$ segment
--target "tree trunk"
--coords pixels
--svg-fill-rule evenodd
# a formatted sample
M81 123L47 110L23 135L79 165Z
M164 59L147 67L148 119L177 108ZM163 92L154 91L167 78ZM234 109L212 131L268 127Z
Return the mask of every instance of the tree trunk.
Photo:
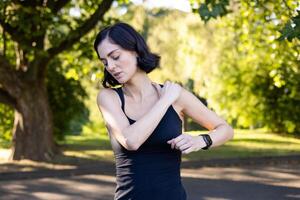
M49 104L47 96L47 92L45 84L36 83L32 83L23 85L23 89L22 94L17 100L17 108L15 111L14 125L13 132L13 142L12 153L9 159L17 160L24 159L28 159L38 161L47 161L51 160L57 149L55 147L53 140L53 126L52 113Z

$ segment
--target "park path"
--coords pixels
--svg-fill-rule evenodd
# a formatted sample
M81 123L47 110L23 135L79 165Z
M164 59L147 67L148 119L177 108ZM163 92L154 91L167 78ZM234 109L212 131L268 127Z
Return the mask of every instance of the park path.
M300 163L288 164L284 164L251 166L206 167L186 168L182 168L182 175L183 183L188 195L188 200L225 200L229 199L254 200L265 200L300 199ZM90 174L83 175L56 177L39 178L33 179L11 180L0 181L0 200L7 200L18 199L23 200L38 200L36 199L48 200L52 199L59 200L112 200L115 186L115 179L113 175Z

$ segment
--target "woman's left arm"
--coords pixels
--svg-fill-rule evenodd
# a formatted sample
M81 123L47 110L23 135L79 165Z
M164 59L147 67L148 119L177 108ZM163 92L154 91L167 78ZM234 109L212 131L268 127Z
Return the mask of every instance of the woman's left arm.
M210 147L215 147L223 144L227 141L233 138L234 132L232 127L226 123L226 121L220 117L214 112L206 107L196 96L184 88L182 87L181 93L175 103L179 106L184 114L192 118L193 122L194 121L203 127L209 130L209 136L211 137L212 143ZM171 144L171 148L175 148L180 150L185 154L189 153L193 151L197 151L206 146L202 136L194 136L185 133L167 142Z

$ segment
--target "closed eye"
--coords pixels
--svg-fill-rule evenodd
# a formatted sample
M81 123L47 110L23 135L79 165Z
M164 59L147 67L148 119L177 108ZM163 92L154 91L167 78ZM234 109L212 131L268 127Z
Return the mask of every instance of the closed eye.
M118 60L120 56L116 56L118 57L112 57L113 60ZM105 63L104 61L103 64L106 68L107 64L106 61ZM104 60L104 59L103 58L103 60Z
M111 57L115 60L118 60L120 56L116 56L118 57Z

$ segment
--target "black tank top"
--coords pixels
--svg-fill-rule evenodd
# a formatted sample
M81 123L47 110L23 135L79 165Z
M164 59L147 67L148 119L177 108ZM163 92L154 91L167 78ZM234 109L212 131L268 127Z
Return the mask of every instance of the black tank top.
M182 185L180 173L181 155L181 151L171 148L167 141L182 134L182 122L172 105L167 110L165 114L153 132L143 144L135 151L131 151L126 149L113 137L110 138L115 157L116 165L116 181L117 185L115 191L115 200L186 200L186 192ZM122 109L131 124L135 123L135 120L130 119L126 114L124 110L125 103L122 88L113 88L118 94L122 103Z

